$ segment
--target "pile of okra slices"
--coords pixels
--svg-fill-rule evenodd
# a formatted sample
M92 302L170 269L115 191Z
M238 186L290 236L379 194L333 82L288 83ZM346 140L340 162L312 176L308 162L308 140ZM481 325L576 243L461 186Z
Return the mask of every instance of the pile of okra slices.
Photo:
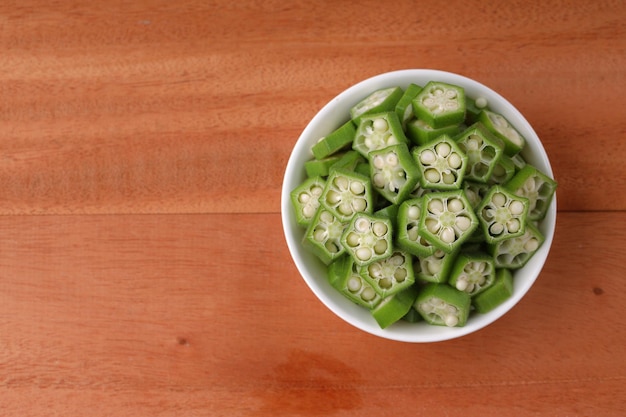
M311 149L314 157L305 163L306 179L290 193L298 225L305 229L303 243L327 266L329 283L351 301L369 309L382 329L400 320L453 327L465 325L470 315L489 312L511 296L513 289L513 270L521 268L543 243L544 238L537 226L545 216L557 186L554 180L524 160L520 153L526 141L504 116L490 109L486 99L467 97L462 87L443 82L431 81L422 86L411 84L405 89L396 86L375 91L350 109L350 120L319 140Z

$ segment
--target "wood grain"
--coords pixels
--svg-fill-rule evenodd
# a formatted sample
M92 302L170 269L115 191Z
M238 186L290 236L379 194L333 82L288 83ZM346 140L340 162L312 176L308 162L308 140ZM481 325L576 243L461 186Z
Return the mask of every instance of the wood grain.
M0 416L321 416L390 415L547 416L621 416L626 406L625 306L626 176L622 96L626 95L626 9L623 1L503 1L393 2L393 6L376 2L190 1L92 2L25 0L0 3ZM298 274L284 242L280 217L280 191L285 165L298 135L321 107L349 85L382 72L408 68L438 68L470 76L500 92L523 112L543 141L559 184L557 230L550 256L537 282L520 304L498 322L470 336L438 344L406 344L378 339L346 325L315 298Z

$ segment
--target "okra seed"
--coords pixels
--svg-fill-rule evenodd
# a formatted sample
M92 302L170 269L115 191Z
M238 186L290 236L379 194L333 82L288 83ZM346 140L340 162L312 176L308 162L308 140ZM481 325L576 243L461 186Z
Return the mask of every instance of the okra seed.
M439 214L443 211L444 207L443 202L438 199L434 199L430 201L428 205L428 209L431 213L435 214Z
M354 199L352 202L352 208L354 212L361 212L365 211L367 204L366 200L359 198L358 199Z
M370 227L370 221L363 217L359 217L355 222L355 230L362 233L367 231Z
M398 165L399 162L398 159L397 155L393 153L389 153L386 157L386 163L390 166L394 167Z
M449 211L456 213L460 212L464 209L464 205L462 201L458 198L454 198L449 201L447 206Z
M308 193L302 192L304 193L300 193L298 197L298 201L301 203L307 203L311 198L311 197Z
M404 257L401 255L394 255L394 256L390 258L389 263L397 267L403 264L404 262Z
M383 169L385 165L384 163L384 159L382 156L378 155L376 155L373 159L373 161L372 161L375 168L379 169Z
M456 225L461 231L465 231L469 229L471 225L471 221L468 217L464 216L458 216L455 220Z
M442 175L442 179L445 184L452 184L455 182L456 178L454 174L450 172L444 172Z
M337 192L333 190L329 190L326 196L326 198L327 202L334 205L335 204L341 201L341 195Z
M310 189L312 195L318 197L322 194L323 190L323 188L318 186L315 186Z
M454 314L447 314L444 319L445 325L449 327L453 327L457 325L458 323L458 317Z
M355 253L357 258L362 261L367 261L372 257L372 253L371 249L367 248L359 248Z
M346 243L347 242L349 246L354 247L358 246L360 239L358 234L352 232L350 233L349 233L346 239Z
M402 268L398 268L394 273L394 277L398 282L402 282L406 279L407 275L407 273L406 269Z
M416 228L412 228L407 231L407 235L410 241L417 241L418 237L418 229Z
M438 171L434 169L429 169L425 171L424 175L427 181L431 183L438 183L440 180L440 175Z
M474 283L468 283L467 288L466 286L466 291L470 293L474 291L475 285Z
M434 234L438 232L441 227L440 222L437 220L432 218L428 218L425 220L425 224L428 231Z
M373 177L373 181L375 186L379 188L383 188L384 187L386 182L383 174L379 173L376 173Z
M507 230L511 233L515 233L519 231L520 229L520 224L519 220L515 219L511 219L508 223L507 221Z
M456 169L460 168L462 164L462 160L459 154L457 153L452 153L448 158L448 163L452 168Z
M334 221L334 217L330 212L323 210L320 214L320 220L325 223L328 224L332 223Z
M360 290L361 286L362 286L361 281L358 277L351 277L348 281L348 286L347 284L348 289L352 292L356 292Z
M487 99L484 97L478 97L475 101L475 106L481 109L487 107L488 103Z
M388 247L387 241L385 240L379 240L374 246L374 250L378 255L385 253Z
M327 239L326 238L327 234L326 230L320 229L316 229L313 236L315 240L319 242L322 242Z
M353 212L351 205L349 202L343 202L337 207L337 211L343 215L347 216L348 215L352 214Z
M383 278L378 281L379 286L384 289L388 289L392 287L392 280L389 278Z
M445 91L445 95L446 97L451 99L456 98L456 91L455 91L451 89Z
M316 210L314 206L310 205L308 205L303 207L302 211L305 217L310 218L312 218L315 214Z
M364 184L359 181L354 181L350 184L350 188L351 192L355 194L355 195L359 195L365 192L365 188Z
M522 202L518 201L513 201L509 206L509 208L510 212L514 215L518 215L522 214L524 210L524 206Z
M370 301L374 299L376 294L374 290L370 287L366 288L361 292L361 298L366 301Z
M506 196L501 193L498 192L494 193L491 200L494 205L498 207L502 207L505 205L506 201Z
M374 263L368 266L368 272L371 277L377 278L381 276L382 276L382 266L378 263Z
M348 190L349 186L349 181L347 178L341 177L336 177L334 181L335 186L339 188L341 191L345 191Z
M450 145L447 143L443 142L438 144L435 148L435 150L440 157L446 157L450 154L451 150L452 150Z
M339 252L339 247L334 243L335 242L327 241L325 245L326 249L331 253L335 253Z
M387 233L388 229L384 222L375 222L373 225L372 229L375 235L380 237L385 235Z
M423 312L428 313L432 312L434 310L434 306L431 303L427 302L422 302L424 303L420 303L420 308Z
M411 206L408 210L407 215L409 219L415 220L419 218L420 216L420 209L416 206Z
M381 118L378 118L373 121L373 127L375 131L379 132L383 132L387 130L388 128L388 124L385 119Z
M440 272L441 268L441 266L440 262L432 260L428 260L430 261L427 261L427 268L426 268L429 274L434 275Z
M449 227L445 227L441 232L440 239L445 243L451 243L455 241L455 233L453 229Z
M420 153L420 161L425 165L429 165L433 164L436 160L436 156L434 152L428 149L427 149Z
M504 230L504 228L502 224L498 223L494 223L489 227L489 231L491 235L496 236L501 234Z
M536 238L531 238L525 243L524 248L526 251L531 252L535 251L539 247L539 243Z
M466 279L459 278L456 283L456 288L460 291L465 291L468 285L468 283ZM463 278L465 278L464 276Z
M471 135L466 142L466 146L467 150L474 151L479 149L481 143L478 137L474 135Z

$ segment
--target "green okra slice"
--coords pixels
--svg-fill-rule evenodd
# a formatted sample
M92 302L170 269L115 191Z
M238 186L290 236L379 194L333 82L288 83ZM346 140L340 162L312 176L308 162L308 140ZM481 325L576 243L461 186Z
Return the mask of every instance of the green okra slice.
M374 289L359 273L359 269L350 256L343 256L338 259L329 265L328 272L329 280L332 286L343 294L346 298L359 305L369 309L374 307L383 299Z
M500 241L494 244L488 244L488 251L493 256L496 268L501 268L518 269L524 266L528 261L536 252L541 246L545 240L545 238L539 229L531 222L527 222L524 235Z
M392 204L379 209L373 213L378 217L381 217L389 219L391 221L393 230L397 230L397 224L398 212L399 206L395 204Z
M395 111L400 121L403 128L405 128L408 122L415 117L412 104L413 100L422 89L422 87L412 82L406 89L397 104L396 103Z
M499 185L495 185L490 190L481 203L476 209L477 216L484 232L485 239L487 243L496 243L500 241L520 236L525 232L526 221L528 216L529 202L527 198L519 196Z
M456 124L445 126L438 128L434 128L421 119L413 119L406 124L406 136L410 141L419 146L428 143L442 135L456 136L460 130L460 125Z
M466 180L463 184L462 188L469 201L471 205L474 210L478 207L491 188L489 184L475 182L470 180Z
M483 314L491 311L511 297L513 293L513 277L511 271L507 269L497 269L495 273L495 277L493 285L486 289L484 291L472 298L472 303L476 312Z
M384 298L397 293L412 285L415 281L412 263L412 256L406 252L400 251L394 251L389 257L375 261L360 267L359 273L374 289L380 296Z
M350 121L348 121L325 137L320 138L318 142L312 146L311 151L316 159L322 159L329 156L350 146L353 142L356 130L354 124Z
M296 219L296 223L302 227L306 227L310 224L320 205L319 200L327 182L320 176L316 176L314 177L308 178L301 184L291 191L290 196Z
M470 312L471 302L471 296L465 292L453 288L446 284L427 284L419 293L414 303L414 307L429 324L452 327L461 327L465 325Z
M398 204L404 201L419 181L420 171L405 142L400 144L392 145L382 149L371 151L368 156L370 168L370 176L372 184L372 188L387 200L393 204Z
M393 247L393 239L392 224L390 220L385 218L379 217L364 213L357 213L352 219L345 229L340 241L349 255L353 257L356 264L360 266L388 257L392 253Z
M413 268L416 279L422 282L429 283L446 283L449 279L451 271L458 253L458 251L447 253L437 248L433 253L434 254L424 257L416 257Z
M402 320L407 322L410 323L416 323L422 320L423 320L420 314L413 307L409 309L409 310L402 318Z
M504 145L504 153L509 156L512 156L516 154L524 147L526 142L525 139L505 117L499 113L484 109L478 116L478 121L482 122L485 126L488 129L503 141Z
M408 141L397 116L395 112L384 112L363 116L360 120L354 138L352 147L362 155L367 158L370 152L400 143L407 143Z
M460 291L464 291L472 297L484 291L493 284L495 277L495 265L492 257L483 253L461 253L456 257L448 282L450 285Z
M396 239L398 247L416 256L422 257L426 257L431 255L435 252L436 248L419 233L419 229L423 199L422 197L406 200L398 207L397 218L397 224L395 230L397 230Z
M342 154L340 159L333 164L330 168L331 169L341 168L345 169L349 171L355 171L358 164L362 163L367 162L363 156L357 152L353 150L349 150Z
M433 141L413 149L412 154L418 165L420 172L420 183L423 188L439 190L454 190L460 188L464 178L467 164L467 157L457 144L447 135L442 135Z
M495 165L492 172L491 176L487 182L489 184L504 184L510 180L516 173L517 167L515 163L512 158L505 154L502 154L498 161Z
M488 111L488 100L483 96L475 98L477 99L466 98L466 114L465 121L467 125L475 124L478 119L478 116L482 110L487 109Z
M347 221L356 213L371 213L373 210L373 200L370 179L354 172L339 168L332 169L326 181L326 184L319 198L319 203L342 221Z
M467 166L464 179L483 183L487 183L490 178L495 167L499 161L503 152L501 141L491 133L479 122L477 122L469 127L460 134L455 137L456 142L467 157Z
M347 223L339 219L330 211L323 207L319 207L318 211L307 228L304 238L305 244L308 244L312 251L324 264L328 265L336 259L345 253L345 249L341 243L341 237Z
M462 87L442 82L431 81L426 84L413 101L413 105L415 116L419 119L423 120L429 125L435 128L461 123L465 120L466 105L465 92Z
M529 208L528 219L533 220L542 220L545 216L548 208L552 200L558 184L552 179L532 165L527 164L517 172L514 177L505 184L505 188L517 195L527 198L529 201Z
M317 159L313 159L305 162L304 165L307 177L314 177L318 176L323 177L327 177L330 171L330 169L335 163L339 161L342 155L337 154L319 160Z
M358 125L360 121L364 116L376 113L391 112L395 112L395 107L405 92L399 87L390 87L381 89L375 91L355 105L350 110L351 119L355 125Z
M386 328L406 316L413 306L418 295L418 288L414 285L385 298L375 307L370 312L381 328Z
M480 224L469 201L462 190L425 194L420 221L419 233L434 246L449 254L457 249L469 238Z

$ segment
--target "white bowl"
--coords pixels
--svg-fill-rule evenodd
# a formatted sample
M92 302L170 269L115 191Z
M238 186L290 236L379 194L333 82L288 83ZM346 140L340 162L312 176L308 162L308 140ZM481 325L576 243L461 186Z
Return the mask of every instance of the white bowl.
M491 109L502 114L525 138L527 143L521 154L527 161L552 178L553 174L549 160L541 141L529 123L515 107L500 95L477 81L449 72L425 69L408 69L380 74L351 86L333 99L318 112L305 128L296 143L287 164L282 187L281 212L285 238L294 263L308 286L324 305L342 319L359 329L382 338L407 342L432 342L453 339L475 332L494 322L515 306L528 291L538 277L546 260L552 243L556 221L556 194L540 227L545 239L544 243L524 267L514 271L514 292L512 297L487 314L472 314L464 327L450 327L429 325L422 321L415 323L400 321L382 330L368 310L351 302L330 285L326 278L326 266L301 244L305 230L297 225L290 199L290 192L306 178L304 163L313 157L309 148L321 137L348 121L350 108L375 90L396 86L405 88L411 83L423 85L429 81L440 81L462 86L468 97L485 97Z

